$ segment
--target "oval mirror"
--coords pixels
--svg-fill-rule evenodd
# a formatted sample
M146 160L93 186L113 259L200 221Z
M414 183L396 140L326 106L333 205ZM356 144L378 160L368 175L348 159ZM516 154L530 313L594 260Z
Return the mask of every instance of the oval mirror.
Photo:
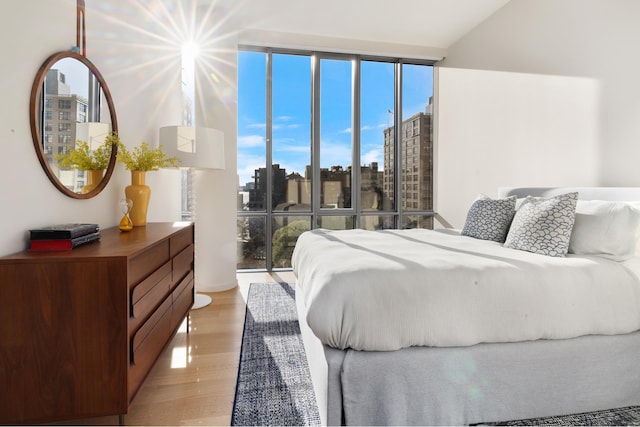
M73 198L84 199L96 196L105 187L115 168L117 147L104 141L113 132L117 132L117 120L112 98L105 81L98 70L86 57L72 51L65 51L51 55L39 69L32 88L30 102L30 123L34 146L43 169L50 180L61 192ZM74 165L64 161L65 156L74 150L87 152L93 154L106 148L106 152L102 152L107 167L99 171L86 170L80 165Z

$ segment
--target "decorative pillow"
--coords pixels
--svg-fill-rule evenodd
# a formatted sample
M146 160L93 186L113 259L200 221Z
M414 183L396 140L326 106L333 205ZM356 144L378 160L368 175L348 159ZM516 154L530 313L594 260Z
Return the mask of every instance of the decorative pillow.
M629 204L624 202L600 201L584 201L580 200L577 204L575 221L569 245L569 253L585 255L594 255L618 261L623 261L635 255L636 245L640 231L640 211Z
M482 194L475 201L470 208L461 234L467 236L484 240L489 240L503 243L505 239L515 212L516 197L512 196L502 199L492 199Z
M575 218L575 212L578 193L574 192L561 195L547 199L527 197L515 215L505 242L505 247L556 257L564 257L567 253Z

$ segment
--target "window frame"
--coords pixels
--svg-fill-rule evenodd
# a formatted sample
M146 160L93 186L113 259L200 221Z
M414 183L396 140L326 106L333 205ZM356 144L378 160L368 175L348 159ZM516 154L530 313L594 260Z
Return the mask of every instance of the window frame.
M362 227L365 217L393 217L394 230L402 228L406 217L434 217L434 209L418 210L403 208L404 179L402 165L406 165L407 155L400 152L405 130L413 135L414 121L409 121L404 127L402 109L403 65L413 65L434 66L437 61L380 56L268 47L249 45L238 45L238 53L251 52L264 53L266 61L266 73L265 77L266 91L265 167L266 175L266 189L264 209L259 211L246 211L237 209L237 219L263 217L265 226L265 268L248 269L242 268L237 271L286 271L292 269L273 267L273 238L276 227L274 223L279 219L284 221L286 217L304 217L310 219L311 228L318 228L322 218L331 217L351 217L354 230ZM310 140L311 146L310 160L311 166L311 209L293 212L275 210L272 203L273 191L273 57L276 54L309 56L311 64ZM394 64L394 100L393 131L390 137L394 147L389 157L393 163L394 205L392 210L363 210L361 204L361 116L361 61L383 62ZM325 208L321 207L320 126L320 65L323 59L348 60L352 61L352 108L351 112L352 132L351 141L352 147L351 208ZM434 150L433 143L430 150L433 159ZM430 132L433 139L433 121ZM432 84L436 83L433 77ZM433 88L431 94L435 95ZM433 178L431 184L433 190Z

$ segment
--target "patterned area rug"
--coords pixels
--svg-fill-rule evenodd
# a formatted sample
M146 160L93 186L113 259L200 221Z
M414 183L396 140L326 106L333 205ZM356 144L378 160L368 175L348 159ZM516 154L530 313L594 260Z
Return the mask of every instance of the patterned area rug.
M487 424L485 425L516 426L593 426L636 426L640 425L640 407L635 406L622 408L562 416L549 417L525 420L519 420Z
M249 289L237 384L231 426L265 426L284 425L317 426L321 423L297 316L294 287L286 283L254 284Z
M283 425L317 426L321 423L297 316L294 287L286 283L254 284L250 284L246 313L235 399L231 425L260 425L264 426ZM607 426L640 425L640 407L631 407L563 416L480 424L485 425L529 426Z

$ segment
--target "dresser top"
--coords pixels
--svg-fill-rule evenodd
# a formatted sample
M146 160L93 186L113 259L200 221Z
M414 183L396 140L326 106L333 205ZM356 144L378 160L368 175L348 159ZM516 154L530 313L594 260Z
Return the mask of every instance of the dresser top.
M95 259L100 258L130 257L194 225L190 222L167 222L165 223L148 223L144 226L134 227L131 231L125 232L120 231L118 227L113 227L102 230L100 240L79 246L71 250L61 251L23 251L0 258L0 263L25 261L30 262L36 259L40 261L63 262L72 262L87 258Z

